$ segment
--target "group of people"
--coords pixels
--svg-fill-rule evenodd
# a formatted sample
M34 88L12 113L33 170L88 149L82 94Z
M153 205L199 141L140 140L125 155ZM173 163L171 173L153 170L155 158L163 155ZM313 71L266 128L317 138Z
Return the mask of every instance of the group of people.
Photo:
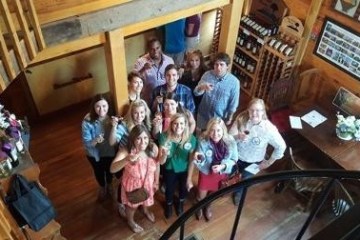
M103 94L96 95L91 104L90 111L85 117L82 123L82 135L87 157L93 168L96 179L100 187L99 198L104 199L111 191L111 183L114 175L119 179L118 198L120 215L126 218L129 226L133 232L140 232L144 229L134 220L134 212L141 206L144 214L148 220L155 223L155 217L149 208L154 202L154 193L163 185L165 195L164 212L165 218L171 218L174 209L178 216L183 213L188 191L197 185L197 201L205 198L207 194L218 190L220 182L233 173L235 164L239 167L244 179L252 175L244 169L249 165L255 163L262 169L269 167L278 159L282 158L286 145L278 130L267 118L264 100L255 98L251 100L246 110L234 117L239 104L240 88L239 80L229 72L230 57L225 53L216 53L211 70L206 67L201 51L195 50L187 54L185 68L181 69L173 62L172 58L164 54L159 39L150 39L147 45L148 52L137 60L133 71L128 76L129 105L124 117L114 116L109 99ZM135 203L129 199L128 193L143 187L147 193L146 201ZM208 222L212 217L211 206L207 206L196 214L198 220L204 217ZM239 204L241 188L233 196L234 203ZM193 182L194 168L199 171L197 184ZM271 155L267 156L266 151L268 144L274 148Z

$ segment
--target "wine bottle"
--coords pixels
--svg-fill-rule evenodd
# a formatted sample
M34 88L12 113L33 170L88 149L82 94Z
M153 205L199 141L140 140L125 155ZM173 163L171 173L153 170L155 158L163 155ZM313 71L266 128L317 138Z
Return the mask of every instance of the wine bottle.
M4 139L2 141L2 151L4 151L11 159L11 164L13 168L17 167L19 164L19 159L18 159L16 147L15 147L10 140Z

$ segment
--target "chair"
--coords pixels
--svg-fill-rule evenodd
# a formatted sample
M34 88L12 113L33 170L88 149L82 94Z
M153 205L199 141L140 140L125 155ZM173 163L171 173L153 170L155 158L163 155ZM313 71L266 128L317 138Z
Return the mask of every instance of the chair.
M319 105L327 109L331 108L332 104L332 100L336 93L338 89L341 85L337 79L333 79L320 70L316 68L312 68L304 71L299 74L295 82L294 90L292 98L292 108L296 113L306 108L315 104Z
M300 195L308 200L306 205L304 209L304 212L308 211L312 205L316 195L322 191L328 180L316 177L304 177L302 178L295 178L291 183L291 185L296 192ZM319 168L316 164L310 160L310 158L306 156L306 153L302 151L300 152L294 153L291 147L289 147L289 152L291 161L290 165L292 170L307 170Z
M346 187L345 187L343 183L337 180L334 192L334 198L332 201L332 209L334 213L337 217L343 214L353 206L354 206L355 202L353 198Z

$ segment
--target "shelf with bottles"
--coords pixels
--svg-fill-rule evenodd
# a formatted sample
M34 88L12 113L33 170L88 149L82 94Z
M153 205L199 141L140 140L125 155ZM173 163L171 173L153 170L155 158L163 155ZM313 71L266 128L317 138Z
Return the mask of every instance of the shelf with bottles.
M246 34L247 30L239 30L239 31L236 43L237 43L237 48L243 51L248 55L252 57L257 60L261 54L261 51L265 42L263 39L252 35Z
M252 78L255 78L255 73L257 65L257 62L245 54L238 50L236 50L234 56L233 61L234 65L243 71L249 76Z
M242 17L240 21L240 28L243 32L245 30L248 32L244 32L248 35L252 35L257 38L258 37L262 38L263 39L269 36L277 35L279 28L280 27L276 24L262 23L257 19L256 19L250 15L246 15Z
M233 66L232 71L233 74L238 78L240 82L240 86L242 90L250 96L252 92L253 80L253 78L249 76L246 72L240 69L235 66Z

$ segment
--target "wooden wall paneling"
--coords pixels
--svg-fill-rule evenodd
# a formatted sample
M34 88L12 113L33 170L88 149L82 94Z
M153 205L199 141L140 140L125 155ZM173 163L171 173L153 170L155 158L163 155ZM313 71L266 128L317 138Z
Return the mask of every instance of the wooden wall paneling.
M307 49L310 38L311 32L313 28L321 8L323 1L324 0L313 0L311 3L306 20L304 26L304 31L302 40L299 44L298 52L295 61L295 65L299 65L301 63Z
M0 5L0 11L4 20L6 26L8 30L10 38L11 38L12 44L15 51L19 66L20 66L21 70L25 68L27 64L20 45L19 39L17 35L16 29L10 12L8 8L7 1L5 0L0 0L1 4Z
M302 64L302 69L317 68L322 71L323 77L329 85L340 86L347 88L360 97L360 81L354 78L350 75L333 66L333 65L325 61L313 54L314 48L316 43L316 39L310 39L306 48L301 62ZM333 0L323 0L322 5L316 20L314 24L315 32L320 32L323 22L325 15L353 29L359 33L358 29L360 29L360 21L354 18L351 18L334 10L333 7ZM315 0L312 2L316 2Z
M40 51L44 49L45 47L45 43L41 30L39 21L37 15L36 10L34 5L33 0L25 0L28 7L30 20L31 25L33 29L39 50Z
M31 39L31 35L29 30L29 26L26 20L22 5L21 4L20 0L15 0L16 8L15 7L16 11L17 19L18 19L21 30L24 34L24 36L23 36L27 50L28 55L31 61L35 56L36 54L35 48Z
M122 29L118 29L107 33L106 34L105 53L109 84L115 107L116 113L120 114L124 105L128 103L127 79L125 48L124 49L125 44L124 35Z
M240 23L241 15L244 5L244 0L239 1L232 1L232 3L227 5L223 7L223 12L222 17L220 37L218 50L221 52L226 52L229 56L233 56L235 51L237 35Z

